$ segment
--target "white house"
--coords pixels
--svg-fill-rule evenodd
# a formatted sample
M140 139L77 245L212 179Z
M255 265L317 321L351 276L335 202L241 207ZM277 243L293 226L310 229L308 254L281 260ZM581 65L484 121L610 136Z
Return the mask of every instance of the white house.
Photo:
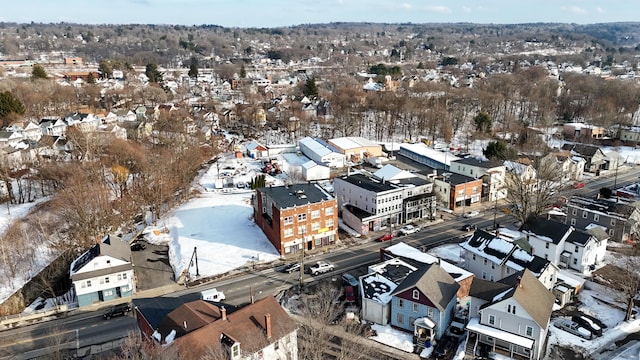
M588 274L596 268L603 264L608 238L607 232L598 226L593 226L585 231L576 230L573 226L542 218L533 218L524 223L520 230L526 237L536 255L543 257L559 267L564 268L569 268L584 274Z
M483 160L471 157L461 159L450 162L450 172L478 179L479 178L483 180L482 197L488 201L494 201L506 198L507 192L505 180L506 172L506 168L503 162Z
M135 287L133 267L131 260L131 252L129 244L116 236L108 235L98 240L96 244L71 263L70 270L70 275L80 307L90 305L94 303L121 298L130 298L135 291Z

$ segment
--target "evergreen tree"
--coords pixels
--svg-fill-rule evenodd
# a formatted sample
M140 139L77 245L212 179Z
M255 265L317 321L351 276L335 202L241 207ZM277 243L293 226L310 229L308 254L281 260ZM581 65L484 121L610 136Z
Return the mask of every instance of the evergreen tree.
M106 60L101 60L99 64L98 71L100 72L102 80L103 79L107 79L112 77L113 75L113 70L111 64Z
M198 72L198 63L196 58L195 57L191 57L189 70L188 75L189 77L198 79L197 78L199 73Z
M146 65L145 74L148 78L149 82L156 83L160 83L163 81L163 77L155 63L150 63Z
M87 79L87 83L90 84L95 84L95 80L94 76L92 72L89 72Z
M43 67L39 64L35 64L32 69L32 73L31 75L32 79L46 79L49 77Z
M492 120L489 114L485 112L481 112L473 118L474 122L476 126L476 130L482 132L490 132L492 128Z
M317 96L318 94L318 89L314 77L307 79L303 90L303 94L306 96Z
M11 113L19 114L20 115L24 115L25 111L25 108L22 102L18 99L9 91L0 92L0 118L4 118L6 116Z
M505 160L509 160L517 158L517 151L514 149L508 146L506 142L502 140L498 140L496 141L490 141L487 146L483 151L484 156L490 159Z
M246 78L246 71L244 65L245 64L241 64L241 67L239 73L240 78Z

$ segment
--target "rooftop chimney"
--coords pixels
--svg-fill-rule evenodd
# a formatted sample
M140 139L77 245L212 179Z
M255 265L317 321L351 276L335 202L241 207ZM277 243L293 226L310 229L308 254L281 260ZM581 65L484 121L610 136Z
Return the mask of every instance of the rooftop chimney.
M226 310L224 306L221 306L220 309L221 315L221 319L224 321L228 320L227 319L227 314Z
M266 314L265 315L265 328L267 338L270 339L272 335L271 318L270 314L268 313Z
M522 286L521 282L522 278L519 276L518 275L517 280L516 282L518 287L522 288Z

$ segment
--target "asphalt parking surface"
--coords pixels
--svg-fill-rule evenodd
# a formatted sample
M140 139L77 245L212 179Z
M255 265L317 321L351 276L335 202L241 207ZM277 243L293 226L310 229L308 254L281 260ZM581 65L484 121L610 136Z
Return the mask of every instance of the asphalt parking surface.
M132 258L137 284L137 290L140 291L152 289L168 285L175 284L175 282L173 270L169 263L168 250L168 245L154 245L143 241L139 241L146 245L145 250L136 251L132 251Z

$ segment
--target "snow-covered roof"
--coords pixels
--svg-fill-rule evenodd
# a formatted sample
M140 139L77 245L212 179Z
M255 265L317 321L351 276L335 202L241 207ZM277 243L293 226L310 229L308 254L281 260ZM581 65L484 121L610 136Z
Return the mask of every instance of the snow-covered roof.
M392 165L388 164L383 167L374 173L373 172L373 176L379 179L384 179L389 181L393 180L397 180L411 178L416 177L415 175L405 170L400 169Z
M470 272L460 268L446 261L440 259L432 255L423 252L405 243L401 242L385 248L385 252L398 256L414 260L424 264L431 264L439 262L442 269L453 277L456 282L458 282L474 275Z
M341 137L339 138L334 138L329 140L330 143L344 150L354 149L364 147L382 147L378 144L365 138L359 137Z
M401 144L400 148L414 153L420 155L427 157L433 160L446 165L450 165L454 161L460 160L460 158L450 153L438 151L430 148L423 143L417 143L413 144Z
M370 273L372 274L364 275L361 279L362 292L364 298L376 301L382 304L388 304L391 300L391 295L397 286L394 282L378 273Z

